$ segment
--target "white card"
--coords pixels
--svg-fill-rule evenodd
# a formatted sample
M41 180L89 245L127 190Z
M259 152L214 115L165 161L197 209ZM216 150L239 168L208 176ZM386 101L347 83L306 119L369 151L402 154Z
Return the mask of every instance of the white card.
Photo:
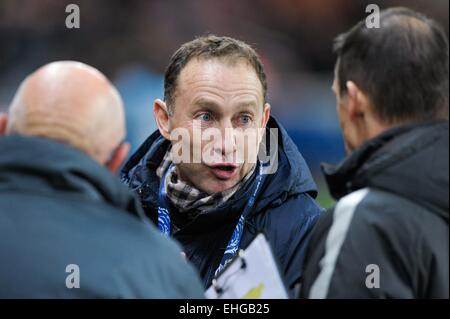
M211 287L208 288L205 294L208 299L288 299L288 294L280 274L269 244L263 234L258 234L245 251L241 250L239 254L225 269L219 276Z

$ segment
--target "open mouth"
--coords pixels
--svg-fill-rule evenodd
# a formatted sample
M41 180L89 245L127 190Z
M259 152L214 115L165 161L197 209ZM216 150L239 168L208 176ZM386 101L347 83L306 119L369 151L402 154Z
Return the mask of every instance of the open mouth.
M235 176L238 171L238 166L234 164L230 164L226 163L227 164L217 164L209 166L208 167L215 177L222 180L226 180L230 179Z
M222 167L222 165L220 166L214 167L221 170L230 171L234 170L235 168L234 166L228 165L224 165Z

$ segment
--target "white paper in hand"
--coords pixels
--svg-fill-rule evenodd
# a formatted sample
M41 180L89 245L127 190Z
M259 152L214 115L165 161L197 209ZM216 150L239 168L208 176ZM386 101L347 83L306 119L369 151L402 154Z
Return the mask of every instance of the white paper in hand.
M238 257L233 260L217 278L215 284L206 290L206 297L210 299L287 299L288 295L280 275L273 255L269 244L263 234L259 234L248 247L245 251L241 251Z

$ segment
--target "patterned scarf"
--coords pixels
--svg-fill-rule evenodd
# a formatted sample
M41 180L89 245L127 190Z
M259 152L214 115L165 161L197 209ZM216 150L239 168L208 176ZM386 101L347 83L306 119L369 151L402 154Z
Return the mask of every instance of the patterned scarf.
M169 169L164 182L167 195L172 204L176 207L179 212L187 214L188 219L192 219L202 213L206 213L216 208L220 205L224 203L235 194L246 181L253 175L256 166L254 164L252 168L241 181L231 188L219 193L208 194L201 191L181 180L178 176L175 165L172 165L171 148L166 153L156 172L157 176L161 179L165 172Z

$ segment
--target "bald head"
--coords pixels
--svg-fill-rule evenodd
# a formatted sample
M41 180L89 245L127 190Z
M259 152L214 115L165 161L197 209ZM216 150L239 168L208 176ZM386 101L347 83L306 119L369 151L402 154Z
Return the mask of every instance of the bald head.
M125 137L125 125L123 105L119 94L113 86L104 75L94 68L79 62L63 61L48 64L42 67L26 78L17 91L9 110L9 119L6 128L6 134L17 134L27 136L37 136L44 137L68 144L86 153L94 159L103 164L108 161L117 147Z

